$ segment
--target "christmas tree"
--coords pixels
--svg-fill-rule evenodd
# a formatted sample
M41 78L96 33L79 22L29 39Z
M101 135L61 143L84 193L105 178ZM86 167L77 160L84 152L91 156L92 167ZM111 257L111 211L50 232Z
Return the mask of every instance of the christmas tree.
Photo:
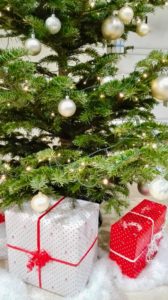
M153 12L156 7L165 5L166 0L146 0L130 1L126 7L123 0L110 1L104 0L50 0L46 1L34 0L1 0L0 9L1 36L12 37L16 36L23 40L25 44L21 49L0 50L0 153L1 157L0 166L0 198L3 199L1 206L6 207L16 203L20 205L24 200L29 200L40 191L47 195L62 195L89 200L100 203L105 201L109 209L113 207L119 212L121 207L127 203L126 199L129 192L128 183L138 182L146 182L152 179L164 169L165 175L168 168L168 126L157 123L151 111L158 100L167 100L163 92L158 90L157 80L167 80L159 77L168 68L168 55L161 52L154 51L145 59L137 64L135 71L121 80L116 79L118 55L107 51L107 46L111 45L117 38L127 39L128 31L136 31L140 35L146 35L149 29L145 21L147 14ZM32 55L39 54L41 49L45 45L49 50L43 59L32 62Z

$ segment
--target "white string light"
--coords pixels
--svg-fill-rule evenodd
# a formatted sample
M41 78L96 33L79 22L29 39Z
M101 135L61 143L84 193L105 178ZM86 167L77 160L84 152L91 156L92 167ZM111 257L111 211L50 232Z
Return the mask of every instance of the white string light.
M0 184L4 182L6 179L6 175L4 174L0 176Z
M26 169L26 171L30 172L32 169L32 167L31 166L27 166Z
M11 9L9 5L8 6L7 5L5 9L8 11L12 10Z
M110 184L109 183L109 180L106 178L103 179L103 184L106 185Z
M146 74L145 72L142 76L144 76L142 77L146 79L148 76L147 72Z
M103 99L105 98L105 95L104 94L100 94L100 98Z
M152 144L152 148L155 149L157 149L157 144L153 143L155 144Z
M96 0L89 0L89 4L91 8L94 8L96 3Z
M26 92L29 91L29 84L28 80L24 80L26 81L21 84L22 90Z
M4 167L6 170L10 170L11 168L9 164L7 162L6 164L5 162Z
M125 94L124 96L124 93L120 92L119 94L119 98L122 98L120 99L124 98Z

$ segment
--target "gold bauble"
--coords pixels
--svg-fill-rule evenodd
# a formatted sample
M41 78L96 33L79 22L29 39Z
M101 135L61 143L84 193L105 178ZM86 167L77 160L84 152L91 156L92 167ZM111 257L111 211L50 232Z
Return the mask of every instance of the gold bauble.
M168 99L168 76L164 75L161 76L152 81L152 93L153 97L159 101L167 101Z
M137 26L136 31L139 36L146 36L150 31L150 29L147 23L142 22L138 22Z
M41 213L47 210L49 206L49 200L48 196L47 196L44 194L40 192L32 198L31 203L31 208L36 212Z
M134 16L134 12L133 10L130 6L126 5L120 9L118 15L121 21L126 25L130 24Z
M102 31L103 37L107 40L115 40L121 37L124 32L124 26L123 22L117 17L115 16L111 16L106 19L105 20L102 25Z

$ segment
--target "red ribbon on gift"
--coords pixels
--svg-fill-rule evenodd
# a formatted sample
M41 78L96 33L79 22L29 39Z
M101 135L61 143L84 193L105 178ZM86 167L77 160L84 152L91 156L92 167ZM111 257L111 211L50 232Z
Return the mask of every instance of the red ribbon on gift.
M3 213L0 213L0 224L5 222L5 217Z
M30 251L26 249L15 246L8 244L7 245L9 248L23 252L30 255L27 265L28 270L31 271L33 270L35 266L37 267L38 275L39 287L42 288L42 280L41 271L43 267L50 262L56 262L70 266L74 267L78 267L88 254L94 246L98 238L97 236L89 248L86 252L77 263L73 263L58 259L52 257L43 249L41 249L41 222L40 224L41 219L62 202L65 198L66 197L63 197L52 206L44 213L40 215L37 221L37 250L35 251Z

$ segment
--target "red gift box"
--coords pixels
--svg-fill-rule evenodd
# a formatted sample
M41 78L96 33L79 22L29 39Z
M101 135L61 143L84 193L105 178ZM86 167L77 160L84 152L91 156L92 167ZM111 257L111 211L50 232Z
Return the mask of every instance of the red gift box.
M123 274L124 274L131 278L136 278L149 262L153 259L156 254L158 250L159 243L163 235L163 229L165 222L166 217L167 207L164 205L144 199L142 202L129 212L117 222L111 226L110 247L110 252L109 257L117 263L121 269Z
M0 213L0 224L4 223L5 221L5 216L1 211Z

